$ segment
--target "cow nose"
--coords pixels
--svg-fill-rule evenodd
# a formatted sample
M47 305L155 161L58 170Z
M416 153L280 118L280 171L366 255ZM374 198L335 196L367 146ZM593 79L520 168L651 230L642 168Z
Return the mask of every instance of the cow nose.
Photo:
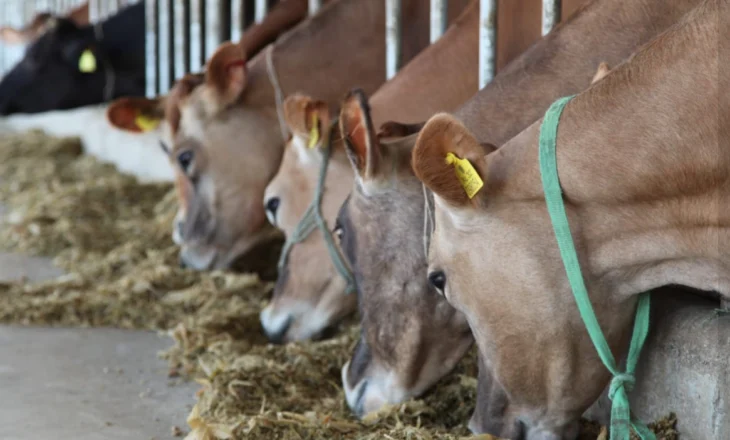
M286 335L293 321L293 317L289 314L275 314L271 305L270 305L263 309L260 315L260 321L267 337L272 343L279 344L284 343Z
M348 360L342 368L341 373L342 381L346 399L348 405L355 415L359 418L365 415L364 400L365 393L368 386L368 379L363 379L353 387L348 380L348 372L350 364Z
M280 198L278 197L272 197L266 201L265 206L266 211L269 213L272 218L275 218L277 210L278 210L280 203Z

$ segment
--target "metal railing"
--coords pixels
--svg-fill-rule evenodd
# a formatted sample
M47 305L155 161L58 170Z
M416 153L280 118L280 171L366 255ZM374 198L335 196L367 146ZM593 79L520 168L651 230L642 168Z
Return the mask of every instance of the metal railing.
M483 88L493 79L496 72L497 48L498 0L480 0L479 43L479 89ZM401 48L401 0L386 0L386 76L388 80L395 76L400 66ZM448 6L448 0L430 0L431 13L430 40L433 44L445 31L448 20L447 14ZM542 0L542 36L550 32L560 20L562 0Z
M228 40L237 41L248 26L264 19L274 0L143 0L146 4L146 73L147 83L146 94L151 97L168 92L174 81L187 73L200 71L207 60L221 43ZM480 0L479 45L479 88L484 87L492 80L496 72L497 48L498 0ZM37 12L47 11L62 14L87 0L0 0L0 25L11 25L19 28L30 22ZM401 0L383 0L386 11L386 78L391 79L401 67ZM431 13L430 26L430 43L437 41L446 30L447 21L448 0L430 0ZM119 8L139 0L88 0L90 22L97 22L115 13ZM560 21L562 0L542 0L542 34L546 35ZM0 46L0 74L13 66L22 56L22 47ZM322 0L309 0L309 12L314 15L322 6Z

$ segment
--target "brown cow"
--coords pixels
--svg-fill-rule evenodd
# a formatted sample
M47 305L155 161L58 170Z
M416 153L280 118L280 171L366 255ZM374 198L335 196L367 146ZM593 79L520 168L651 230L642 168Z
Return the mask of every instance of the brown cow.
M358 173L354 187L337 220L345 238L343 248L357 272L359 294L372 304L370 311L361 311L368 318L362 320L365 335L383 330L381 340L401 339L399 351L384 350L373 340L362 339L349 364L349 375L345 387L349 401L366 401L373 378L362 373L376 367L396 378L407 373L398 372L400 355L410 357L428 348L421 342L438 338L458 338L465 330L456 318L451 325L430 326L445 303L428 284L425 277L427 264L424 249L424 190L410 167L396 165L409 162L414 138L400 140L395 147L387 147L371 136L352 139L352 152L363 163L377 161L378 165L371 174ZM554 99L566 94L577 93L589 83L599 63L604 60L613 65L619 63L641 44L647 41L672 24L701 0L665 2L661 0L640 0L629 2L618 0L600 0L592 2L497 75L494 81L462 107L457 114L478 133L479 140L500 145L539 117ZM407 337L388 333L394 314L400 322L408 322L411 330ZM474 431L495 431L494 418L483 421L476 417L470 425ZM449 353L443 355L445 371L457 362ZM403 396L413 395L407 384L390 384L401 387ZM366 127L374 127L367 117L358 122ZM384 269L381 261L398 262ZM489 397L479 394L480 406ZM361 404L356 402L354 408L363 412ZM405 296L404 291L421 293ZM390 182L386 188L381 182Z
M639 293L667 285L682 285L730 297L730 210L730 98L722 86L730 77L720 65L717 48L727 44L730 27L722 17L730 16L730 0L706 0L677 24L645 46L627 62L567 104L560 121L557 142L557 160L563 196L585 283L603 332L615 357L622 358L628 350ZM454 117L444 114L433 117L420 133L413 155L414 172L435 195L435 227L429 254L429 280L447 300L466 315L487 365L506 392L503 412L523 426L522 439L575 439L580 415L604 390L610 377L586 331L567 280L545 204L538 162L539 120L493 153L481 146L471 132ZM469 161L485 184L470 200L445 159L448 152Z
M380 120L396 118L417 121L423 120L444 109L455 109L477 91L478 4L473 0L446 34L402 69L395 78L384 85L372 96L373 116ZM276 284L272 301L261 314L262 324L271 340L284 341L308 338L316 335L355 309L357 297L345 294L346 283L333 264L321 232L317 230L293 246ZM331 118L337 116L336 109L330 109L326 103L303 96L291 96L285 107L286 118L293 136L285 151L280 170L265 190L265 203L270 222L290 236L294 233L306 209L313 199L323 157L321 146L326 137L323 133L316 148L307 148L310 138L313 116L317 114L322 130L328 126ZM342 137L336 124L325 183L325 191L321 208L325 219L332 228L338 211L350 190L354 175L345 153ZM435 93L425 95L417 92L424 89L434 89ZM462 76L448 76L455 71L463 72Z
M205 76L191 76L174 92L175 99L166 102L167 142L170 156L178 174L177 185L181 196L179 216L174 228L182 245L181 263L196 269L227 268L254 246L271 235L262 204L264 188L278 168L284 144L277 114L277 92L305 91L334 104L352 84L362 84L372 92L385 78L385 12L382 6L367 0L340 0L331 2L316 15L280 39L247 65L242 49L229 43L220 47L207 67ZM403 1L404 31L403 59L408 60L428 43L429 6L420 0ZM140 110L128 105L122 114L135 115ZM449 2L458 11L464 2Z

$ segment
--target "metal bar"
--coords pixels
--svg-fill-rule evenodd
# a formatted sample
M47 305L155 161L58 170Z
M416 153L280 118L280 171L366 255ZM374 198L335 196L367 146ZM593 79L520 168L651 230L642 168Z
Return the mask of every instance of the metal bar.
M431 44L437 41L445 31L447 27L448 15L448 0L431 0L430 5L430 40Z
M217 8L218 0L204 0L205 8L203 11L205 19L205 45L204 58L201 64L205 64L206 60L210 58L220 44L220 25L219 21L220 15Z
M230 5L230 29L231 31L230 40L235 42L240 40L243 33L243 0L233 0Z
M395 76L400 67L401 51L401 0L386 0L386 81Z
M322 5L322 1L320 0L309 0L309 15L314 15L318 12Z
M173 11L173 25L172 29L173 33L174 61L174 78L176 79L182 77L186 72L186 41L185 34L190 31L185 22L185 2L180 0L176 0L172 2Z
M156 17L156 0L145 0L145 14L146 30L145 46L146 58L145 63L146 67L145 71L146 95L149 98L155 97L158 93L157 82L157 65L158 61L157 42L158 31Z
M255 15L255 19L256 23L262 22L267 14L268 4L267 0L256 0Z
M158 7L157 11L158 23L157 33L158 41L158 53L159 83L160 93L166 93L171 87L170 79L171 75L170 61L171 57L170 50L171 43L170 24L168 13L169 13L169 4L171 0L158 0Z
M188 72L199 72L205 60L204 52L205 36L203 31L204 27L204 18L202 12L204 0L190 0L190 38L189 42L190 62Z
M218 36L220 42L227 41L231 40L231 1L219 1L217 5L218 21L220 24Z
M189 73L191 70L191 43L192 45L191 30L192 26L191 19L191 4L190 0L182 0L180 7L182 11L182 53L181 57L183 65L183 74Z
M542 35L545 36L561 21L562 0L542 0Z
M497 0L480 0L480 12L479 35L480 48L479 49L479 87L480 89L487 85L494 77L496 69L496 56L497 16Z

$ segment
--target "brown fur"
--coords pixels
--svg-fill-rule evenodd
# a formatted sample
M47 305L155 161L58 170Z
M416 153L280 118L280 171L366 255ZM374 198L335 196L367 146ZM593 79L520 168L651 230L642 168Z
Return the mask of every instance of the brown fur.
M269 235L262 204L264 187L274 175L281 159L283 144L276 115L274 91L268 75L266 59L262 53L249 62L245 77L236 66L231 76L231 64L239 66L240 46L228 44L221 47L209 64L204 82L188 91L185 87L177 99L168 99L168 108L172 108L166 135L174 165L183 152L193 152L195 157L194 176L187 176L189 185L195 186L194 190L180 192L194 198L180 203L189 209L180 212L177 228L184 232L182 257L191 267L200 268L227 268L236 257ZM335 103L353 82L373 91L384 79L384 10L368 0L338 0L329 2L319 13L277 41L273 48L273 64L283 92L305 91L319 97L329 104ZM404 25L404 60L408 60L428 43L428 5L419 0L408 0L403 3ZM450 2L450 8L458 11L467 0Z
M730 297L730 258L725 251L730 245L730 201L728 139L730 135L730 100L720 87L730 79L720 66L716 48L726 42L729 29L722 17L730 15L730 3L725 0L706 0L677 24L568 104L560 122L557 150L561 184L584 278L601 327L616 358L624 357L632 329L638 294L667 285L684 285L696 289L717 291L726 298ZM520 416L527 439L574 439L578 417L604 390L610 376L597 355L575 305L546 212L538 168L539 120L485 159L486 179L479 206L454 205L442 197L442 188L434 178L424 181L437 195L436 226L429 258L431 271L442 270L446 275L446 296L453 305L466 314L485 362L509 397L508 410ZM420 142L413 155L429 154ZM416 169L417 175L427 175L434 170Z
M284 316L292 317L287 333L270 332L278 340L302 339L319 334L323 327L333 325L356 308L355 295L343 295L344 281L334 268L320 232L316 231L306 239L293 247L285 270L279 275L272 300L262 315L262 322L285 322ZM476 91L476 60L461 60L467 41L475 51L477 36L475 32L460 42L450 37L444 42L431 47L401 70L394 80L384 87L387 93L377 93L373 100L379 113L386 117L391 114L406 115L415 99L417 112L411 116L423 121L446 102L454 102L444 107L451 109ZM312 114L306 115L306 108L312 108L313 99L300 93L300 97L289 102L285 109L286 118L293 135L285 151L279 171L266 189L266 202L278 198L280 203L275 220L276 226L290 235L313 198L321 161L321 149L307 149ZM353 173L345 153L339 127L334 126L332 155L329 163L322 206L322 213L330 228L334 226L337 212L352 183ZM440 81L448 90L437 96L414 99L419 88L431 83L436 83L433 57L437 53L440 60L451 62L451 68L461 70L464 65L469 67L470 79L455 77L453 81ZM335 103L320 94L310 94L318 99L320 138L324 138L343 94L339 94ZM303 61L295 68L301 71L302 65L306 65L304 80L340 81L348 89L355 84L351 69L341 77L308 74L318 69L306 63L321 62L323 57L318 54L313 60ZM428 4L423 2L404 2L405 11L414 16L411 25L428 18ZM359 60L367 54L352 52L333 56L334 60L347 62L349 70L353 56ZM455 17L467 2L450 2L450 17ZM360 26L364 26L362 15L351 18ZM380 57L377 61L369 63L367 69L380 66Z
M360 306L364 329L373 328L372 333L364 332L367 343L358 344L358 350L377 350L373 353L355 354L351 360L352 371L366 370L367 365L356 368L356 359L378 359L389 359L408 358L414 349L387 344L387 340L405 340L398 325L421 326L422 335L409 334L412 346L418 341L438 337L453 343L464 328L458 325L430 328L427 323L436 321L434 308L429 309L425 304L439 304L435 297L447 304L426 282L426 260L423 251L423 191L410 166L410 155L415 139L406 139L393 146L381 146L381 168L390 172L367 185L365 196L361 181L356 184L340 215L346 239L355 252L349 256L358 275L358 286L368 303ZM659 0L640 0L629 2L618 0L590 1L576 14L499 73L493 82L475 96L456 113L466 127L475 132L479 141L500 145L541 116L554 99L583 90L596 72L596 67L602 60L612 65L618 64L639 46L672 24L701 0L666 2ZM435 83L421 89L412 99L428 90L428 94L439 94L450 86ZM476 432L484 432L497 421L484 425L474 418L471 425ZM488 402L492 399L480 391L479 402ZM396 115L386 115L382 120L403 120ZM380 117L372 99L373 117ZM411 296L402 294L404 286L408 287ZM381 341L385 341L382 349L373 348ZM474 240L482 247L489 245L481 240ZM392 310L393 324L390 316L381 310ZM380 339L376 339L378 329L383 332ZM434 344L434 352L443 349ZM443 353L450 352L446 344ZM362 310L373 310L365 315ZM495 387L486 387L494 393Z

